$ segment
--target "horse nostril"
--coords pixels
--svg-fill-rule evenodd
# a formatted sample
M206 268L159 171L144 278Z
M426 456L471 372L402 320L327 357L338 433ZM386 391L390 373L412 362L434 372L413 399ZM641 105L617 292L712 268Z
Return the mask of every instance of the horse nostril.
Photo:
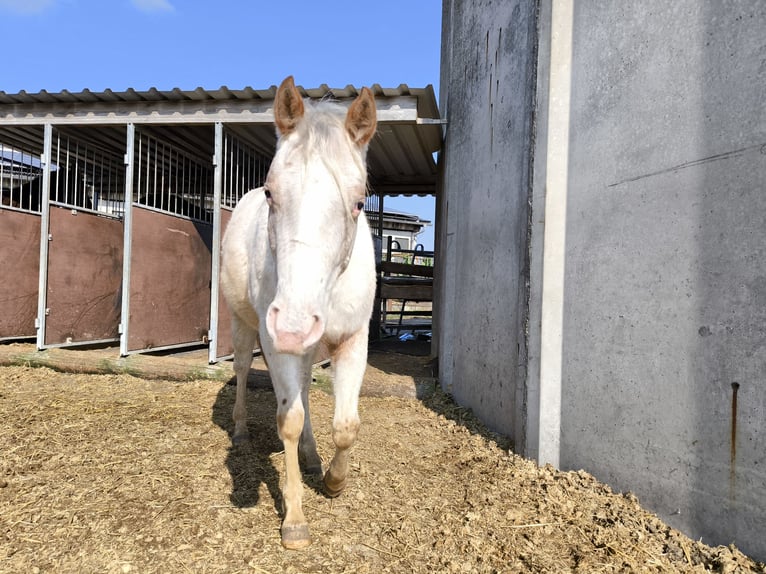
M306 336L304 343L305 347L309 347L319 341L324 333L324 322L321 316L317 315L313 315L314 322Z
M272 303L269 307L267 313L266 322L267 330L273 339L276 338L277 322L277 316L279 312L279 308Z

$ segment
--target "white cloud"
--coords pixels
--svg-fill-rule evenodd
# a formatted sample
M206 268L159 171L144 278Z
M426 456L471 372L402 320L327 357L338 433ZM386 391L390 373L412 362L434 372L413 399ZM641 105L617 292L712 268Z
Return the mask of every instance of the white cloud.
M133 5L140 10L146 12L169 12L175 10L168 0L132 0Z
M0 9L7 10L23 14L33 14L40 13L54 5L56 0L0 0Z

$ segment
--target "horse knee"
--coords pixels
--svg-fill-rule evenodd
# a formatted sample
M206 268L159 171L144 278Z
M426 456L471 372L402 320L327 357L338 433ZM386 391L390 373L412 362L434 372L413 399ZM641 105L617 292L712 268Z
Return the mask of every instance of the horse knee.
M252 353L248 356L242 357L235 356L233 362L233 369L236 374L242 373L246 376L252 364Z
M277 424L279 437L283 442L288 441L293 441L298 442L302 433L304 421L304 412L302 406L294 405L287 409L279 409L277 413Z
M345 421L333 423L333 441L337 448L342 449L348 449L355 443L360 425L359 419L353 419Z

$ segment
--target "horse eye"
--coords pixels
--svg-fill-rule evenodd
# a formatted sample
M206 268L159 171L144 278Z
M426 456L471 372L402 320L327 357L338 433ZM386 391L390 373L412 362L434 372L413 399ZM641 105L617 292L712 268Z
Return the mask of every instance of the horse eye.
M264 194L267 200L270 200L272 196L270 190L266 189L264 190Z
M359 201L356 205L356 209L359 211L362 211L365 205L363 201Z

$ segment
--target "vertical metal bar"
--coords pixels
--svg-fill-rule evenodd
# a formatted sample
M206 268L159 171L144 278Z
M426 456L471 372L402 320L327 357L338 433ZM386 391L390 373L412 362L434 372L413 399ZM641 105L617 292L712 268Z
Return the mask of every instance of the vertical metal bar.
M146 149L141 154L141 160L145 162L145 166L144 181L140 183L141 187L139 189L138 202L144 205L149 205L149 186L151 170L150 165L151 167L151 143L149 139L146 135L142 134L141 133L140 138L141 145Z
M142 148L139 157L139 161L145 161L145 168L144 181L140 182L140 176L139 174L138 201L144 205L148 205L148 198L150 174L150 143L148 138L143 134L139 134L139 144ZM146 147L146 155L144 159L143 147Z
M231 207L233 205L232 196L231 166L231 137L229 134L225 134L225 144L226 148L225 153L225 173L226 177L225 182L226 188L225 192L226 194L225 198L227 206Z
M100 187L103 177L103 168L105 160L103 150L101 153L100 161L96 161L96 151L93 151L93 157L91 175L91 185L92 191L91 208L95 208L95 204L96 182L98 181ZM97 180L96 176L96 171L99 167L100 174ZM87 199L87 185L86 188L86 195L85 199ZM84 200L84 207L88 202Z
M200 183L203 176L204 175L203 168L198 162L194 161L195 170L194 173L194 177L190 183L190 196L194 197L194 196L198 197L200 194Z
M218 307L222 232L221 227L221 206L223 175L223 126L222 122L216 122L214 135L213 180L213 233L211 283L210 319L209 340L209 363L217 363L217 350L219 319L219 311Z
M383 238L384 220L384 197L381 192L378 196L378 214L377 231L377 235L381 238L381 242Z
M38 285L38 311L36 341L37 349L42 349L45 341L45 334L47 310L47 289L49 242L49 229L50 211L49 196L52 138L52 126L49 122L44 125L44 147L41 159L43 171L43 182L40 201L41 215L40 250Z
M169 211L169 197L166 198L165 184L167 167L166 166L166 145L163 141L160 154L160 182L159 187L160 203L159 207L163 210Z
M169 203L167 210L177 214L183 214L183 201L185 200L188 202L185 183L182 178L180 182L173 172L172 167L169 171L169 177L173 179L175 186L175 193L171 193L169 185L169 198L180 193L180 203L174 196L172 205ZM177 156L179 152L173 146L169 146L168 156L172 159L174 152Z
M5 160L5 148L0 141L0 158L2 158L2 161L0 161L0 182L3 182L5 178L4 170ZM11 159L10 163L11 169L11 182L12 179L13 153L11 150ZM2 189L0 189L0 202L2 199L3 194ZM9 195L8 204L11 205L10 195ZM12 185L9 189L9 194L10 194L12 190Z
M71 197L69 197L67 203L71 205L76 205L80 195L82 163L81 158L80 142L74 139L75 143L75 158L74 156L75 166L74 177L72 181L72 188L73 186Z
M248 153L244 154L245 168L243 174L243 194L250 190L252 185L252 165L255 158L248 147Z
M242 191L242 172L243 152L241 142L238 137L233 139L235 148L234 160L232 166L234 177L235 186L234 187L234 192L236 197L241 197Z
M81 158L80 145L79 141L75 140L76 142L75 169L75 177L73 181L74 186L73 195L69 203L72 205L77 205L79 201L81 193L81 173L84 169L85 160ZM87 156L87 145L85 151L81 153L83 158ZM81 169L81 162L83 166Z
M105 180L104 170L106 161L104 158L104 153L102 150L102 155L100 165L99 175L98 182L98 197L103 196L104 178ZM93 188L92 207L94 210L98 210L98 199L96 195L95 174L95 165L94 167L94 181ZM107 170L107 176L108 178L111 174L109 170Z
M56 167L56 173L55 190L50 190L53 192L49 194L53 197L55 197L58 195L58 191L62 174L66 171L62 169L61 152L61 135L57 130L55 143L56 147L56 158L54 163Z
M191 194L190 180L187 171L187 163L189 160L185 154L178 152L181 167L178 171L178 183L177 192L179 196L180 202L178 213L183 214L185 205L186 216L193 216L193 198Z
M151 207L156 207L157 196L157 182L158 146L158 141L154 138L147 138L150 144L154 143L153 182L151 191L153 198ZM149 163L150 159L147 157L147 166ZM149 191L147 191L147 201L149 195ZM147 182L147 190L148 188L148 180ZM149 150L151 148L151 144L149 147Z
M184 181L183 174L180 168L180 165L183 160L183 156L175 149L175 166L172 172L172 176L174 183L174 204L173 208L174 212L179 213L183 212L184 198Z
M66 176L64 190L64 200L66 203L69 193L70 168L71 169L70 163L71 153L70 146L71 142L69 137L67 135L66 139L66 143L67 147L66 152ZM59 200L58 193L58 185L57 188L57 192L54 197L57 200Z
M5 180L4 168L5 162L5 147L0 141L0 158L2 158L2 161L0 161L0 183ZM9 187L8 205L11 205L12 186L13 166L13 150L11 150L11 156L10 160L11 174L10 178L11 184ZM0 202L2 202L3 191L0 187Z
M123 222L124 226L123 253L122 302L120 325L120 356L127 356L128 352L129 323L130 311L131 267L132 229L133 168L134 160L134 145L135 127L132 123L127 125L126 152L124 157L125 167L124 206Z
M235 140L236 144L236 161L235 165L236 173L235 179L236 183L236 193L238 198L242 196L242 171L243 151L241 143L238 138Z

